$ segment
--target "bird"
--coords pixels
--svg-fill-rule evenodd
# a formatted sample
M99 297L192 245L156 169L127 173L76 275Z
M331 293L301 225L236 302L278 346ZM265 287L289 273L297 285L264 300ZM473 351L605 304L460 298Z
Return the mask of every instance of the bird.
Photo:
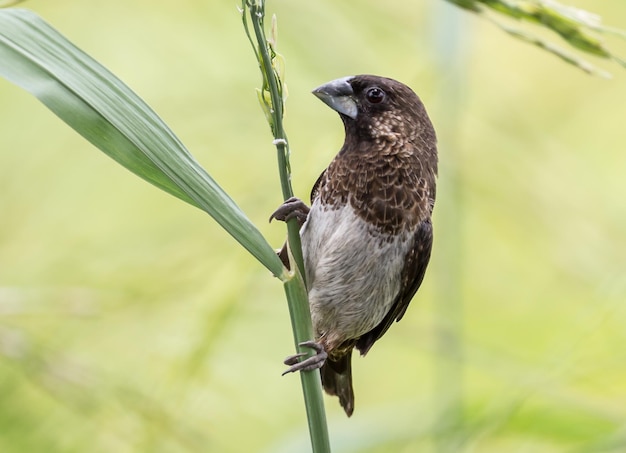
M315 355L305 358L308 353L295 354L284 361L290 367L285 373L320 369L322 385L328 394L337 396L347 416L351 416L354 410L351 357L355 347L363 357L394 323L403 317L411 300L422 283L431 253L433 241L432 214L435 202L438 159L436 133L422 102L411 88L393 79L367 74L338 78L314 89L313 94L339 114L345 128L345 139L341 149L312 187L310 208L298 198L287 199L269 218L285 221L295 218L299 221L307 291L315 339L299 345L314 349ZM284 263L289 266L286 244L279 254Z

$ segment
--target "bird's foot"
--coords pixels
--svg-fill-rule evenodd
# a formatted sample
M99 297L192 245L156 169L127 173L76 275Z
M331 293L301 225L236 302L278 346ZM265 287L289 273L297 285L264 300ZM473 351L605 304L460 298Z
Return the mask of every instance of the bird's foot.
M310 209L306 204L296 197L291 197L282 204L270 217L270 222L274 219L286 222L294 218L297 219L300 226L304 224L308 216Z
M314 341L308 341L298 344L302 347L307 347L315 350L316 354L301 361L299 360L309 353L300 353L290 356L285 359L284 364L289 365L291 367L281 374L284 375L292 372L301 371L311 371L322 367L328 356L322 344Z

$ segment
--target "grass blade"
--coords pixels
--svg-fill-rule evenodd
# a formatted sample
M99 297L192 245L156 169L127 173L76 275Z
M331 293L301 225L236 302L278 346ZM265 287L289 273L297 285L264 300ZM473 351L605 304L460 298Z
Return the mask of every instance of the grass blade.
M26 10L11 9L0 11L0 75L34 95L59 117L93 144L126 168L152 184L184 201L205 211L210 215L254 256L276 276L282 277L284 268L272 248L257 229L234 202L198 163L174 134L147 104L113 74L79 49L35 14Z

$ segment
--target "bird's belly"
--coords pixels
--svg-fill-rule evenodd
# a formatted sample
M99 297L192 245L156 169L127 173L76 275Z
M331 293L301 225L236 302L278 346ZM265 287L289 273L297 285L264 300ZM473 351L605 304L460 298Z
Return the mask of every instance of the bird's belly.
M409 245L409 233L390 236L380 232L357 215L350 205L334 209L322 208L316 200L301 233L312 319L317 334L336 346L347 339L356 339L379 324L391 307L400 289L402 271Z

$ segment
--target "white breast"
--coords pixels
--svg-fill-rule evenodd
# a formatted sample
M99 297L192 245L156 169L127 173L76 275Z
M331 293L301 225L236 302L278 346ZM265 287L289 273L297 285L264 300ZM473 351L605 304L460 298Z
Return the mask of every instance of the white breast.
M322 208L317 199L313 204L306 223L302 226L301 235L312 318L315 331L330 345L335 346L347 339L357 338L370 330L380 323L389 309L400 289L401 274L408 246L409 234L405 234L400 237L386 235L379 232L360 218L349 204L338 209Z

